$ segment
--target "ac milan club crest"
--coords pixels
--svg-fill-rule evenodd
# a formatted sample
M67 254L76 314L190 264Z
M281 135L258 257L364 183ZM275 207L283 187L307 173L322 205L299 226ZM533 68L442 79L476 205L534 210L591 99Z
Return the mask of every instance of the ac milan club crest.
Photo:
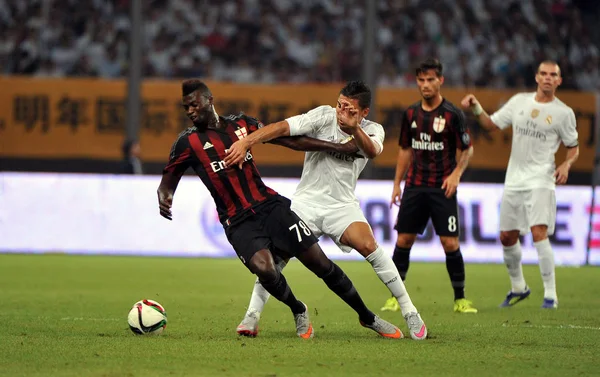
M433 128L436 133L440 133L444 130L446 121L445 118L441 117L436 117L434 120L433 124Z
M247 131L245 127L243 127L236 130L235 133L238 138L238 139L242 139L246 137L247 135Z

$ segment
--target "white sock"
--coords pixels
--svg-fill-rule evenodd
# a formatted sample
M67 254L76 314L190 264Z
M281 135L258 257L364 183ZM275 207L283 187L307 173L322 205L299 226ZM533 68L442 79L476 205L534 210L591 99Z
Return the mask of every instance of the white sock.
M265 306L270 296L270 294L266 291L257 278L255 282L250 301L248 307L248 311L255 311L258 316L259 317ZM287 262L281 259L276 265L276 267L280 272L286 266Z
M523 274L522 267L521 263L522 255L521 245L519 240L517 240L517 243L511 246L503 246L503 251L504 261L508 271L510 277L511 285L511 291L517 293L521 293L525 291L526 287L526 283Z
M374 270L380 279L387 287L395 298L398 300L401 310L403 316L411 312L417 312L416 308L413 304L396 267L390 256L384 252L382 248L378 246L376 250L365 258L372 266Z
M557 297L555 281L555 264L553 251L548 238L538 242L533 242L538 254L539 267L543 282L544 288L544 298L548 298L557 300Z

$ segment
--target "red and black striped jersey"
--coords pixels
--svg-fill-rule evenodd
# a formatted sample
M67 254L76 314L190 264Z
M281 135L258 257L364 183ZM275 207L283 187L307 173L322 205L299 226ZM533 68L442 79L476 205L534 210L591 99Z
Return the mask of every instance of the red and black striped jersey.
M279 194L265 185L254 162L252 154L248 151L241 169L237 166L225 167L223 160L226 154L226 150L235 142L260 128L264 125L254 118L241 114L235 116L219 117L222 128L209 128L203 131L194 126L187 129L180 133L171 150L169 162L163 170L163 174L171 174L178 177L182 176L187 168L191 167L196 173L210 192L215 202L221 223L226 224L235 221L235 217L249 210L257 205L274 196Z
M456 149L467 150L471 145L471 140L464 113L449 101L443 99L442 104L432 111L424 111L420 101L408 107L403 116L402 121L399 142L401 149L412 148L413 158L406 179L406 187L440 187L445 180L457 166L456 155Z

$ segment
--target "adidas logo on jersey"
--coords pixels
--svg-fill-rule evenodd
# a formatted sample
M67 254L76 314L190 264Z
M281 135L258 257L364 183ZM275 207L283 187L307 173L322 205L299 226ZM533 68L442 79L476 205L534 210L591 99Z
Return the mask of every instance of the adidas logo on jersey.
M212 145L214 144L209 143L211 142L206 142L203 147L204 150L211 148L215 147Z
M413 121L411 125L411 128L417 128L417 125L415 121Z

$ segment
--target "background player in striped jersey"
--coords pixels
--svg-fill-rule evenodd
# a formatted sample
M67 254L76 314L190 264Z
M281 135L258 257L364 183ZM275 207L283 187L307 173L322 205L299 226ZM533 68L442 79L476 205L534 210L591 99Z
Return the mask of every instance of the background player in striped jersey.
M292 210L302 218L316 236L327 235L345 252L356 250L369 262L380 279L390 291L401 310L408 327L411 338L421 340L427 338L427 329L416 308L413 304L396 267L388 254L379 246L355 196L356 183L369 158L374 158L383 151L384 129L380 124L367 120L371 101L371 92L369 87L361 81L350 81L340 91L335 108L328 105L320 106L307 112L267 126L232 146L226 161L231 164L241 161L246 152L253 144L291 135L305 135L324 140L344 141L351 137L360 148L357 157L328 152L306 152L301 180L292 198ZM261 313L269 295L259 284L255 284L248 310L237 331L244 335L256 335Z
M555 185L567 183L570 166L577 160L579 153L576 120L573 110L555 96L556 89L562 82L560 67L553 61L544 61L539 65L535 78L538 85L536 92L515 94L500 110L489 116L482 108L475 96L469 94L462 101L463 108L471 108L480 125L487 130L504 129L512 125L513 129L511 152L505 179L505 186L500 209L500 239L503 246L504 259L511 281L511 289L500 306L510 306L528 297L530 293L523 276L521 261L522 254L519 235L531 231L535 247L538 253L539 266L544 286L543 308L557 308L558 302L555 281L554 255L548 237L554 233L556 214ZM561 142L567 147L567 159L559 166L555 167L555 155Z
M459 220L457 197L457 186L473 152L463 112L441 96L440 88L444 81L442 64L437 59L428 59L420 64L416 71L417 84L423 100L410 106L405 112L402 120L396 169L391 204L400 205L396 227L398 236L393 259L404 281L409 267L410 251L418 234L422 234L430 218L439 237L446 256L446 266L454 292L454 311L462 313L477 313L471 301L467 300L464 293L465 277L464 263L459 244ZM381 310L398 310L396 301L390 298ZM408 169L402 198L400 184Z
M171 208L174 194L181 177L188 168L192 167L212 195L227 237L240 259L249 270L256 275L267 291L290 308L294 316L298 336L309 339L315 333L309 320L307 306L295 297L285 278L275 266L274 258L286 258L295 257L310 270L325 282L327 286L357 312L361 324L387 338L401 338L401 332L397 327L377 317L367 308L350 280L340 268L325 256L312 232L290 208L290 201L264 184L255 165L250 151L245 152L240 170L235 166L228 167L223 161L227 150L237 139L242 139L263 125L255 119L244 115L225 117L218 116L214 110L212 94L206 85L198 80L185 80L182 85L184 109L194 125L181 133L171 149L169 162L164 170L158 193L160 215L172 220Z

